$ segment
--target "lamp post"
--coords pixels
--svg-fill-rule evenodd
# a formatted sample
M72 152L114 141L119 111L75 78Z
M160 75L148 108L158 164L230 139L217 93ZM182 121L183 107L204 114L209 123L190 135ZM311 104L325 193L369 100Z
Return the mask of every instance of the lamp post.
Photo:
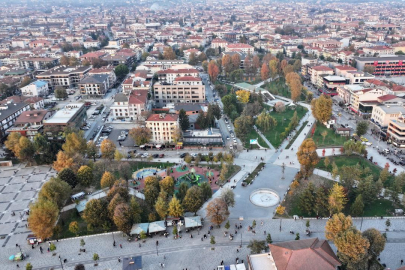
M113 237L113 245L115 248L115 238L113 232L111 232Z
M241 241L240 248L242 248L242 234L243 234L241 230Z
M64 269L63 266L62 261L60 255L59 256L58 255L61 266L62 270Z

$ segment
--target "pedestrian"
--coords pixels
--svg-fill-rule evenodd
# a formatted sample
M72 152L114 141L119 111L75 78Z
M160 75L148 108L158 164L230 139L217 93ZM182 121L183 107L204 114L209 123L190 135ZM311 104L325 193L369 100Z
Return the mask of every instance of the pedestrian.
M266 229L264 232L264 235L266 235Z
M400 263L401 261L401 266L403 263L403 259L401 259Z
M163 262L162 267L163 268L165 268L165 264Z
M159 241L156 241L156 245L157 247L159 243L157 242Z
M18 244L16 242L16 247L18 247Z
M19 268L20 268L19 264L17 264L16 267Z
M239 253L239 249L235 250L238 252L236 253Z
M201 237L201 241L203 241L203 237Z
M118 262L121 262L121 258L119 256L118 258Z
M141 243L139 243L139 248L141 248Z
M66 263L67 261L67 259L64 259L63 262Z
M120 248L122 249L122 244L120 244Z
M164 260L166 260L166 256L164 254Z
M116 246L116 242L114 240L113 244L114 248Z

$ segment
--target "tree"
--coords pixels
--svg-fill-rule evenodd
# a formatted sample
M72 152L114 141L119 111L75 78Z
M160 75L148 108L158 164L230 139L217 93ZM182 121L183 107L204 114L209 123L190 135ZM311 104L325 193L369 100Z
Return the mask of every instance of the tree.
M276 112L281 113L285 111L285 106L284 102L279 101L278 103L277 101L274 107L276 111Z
M99 259L99 255L96 253L94 253L93 255L93 259L97 264L97 262Z
M47 200L38 200L37 202L31 205L30 210L30 214L28 217L28 222L30 230L39 238L43 239L50 238L53 234L53 230L57 221L59 213L57 205L51 201Z
M361 136L367 133L367 132L369 125L368 121L362 121L358 122L356 129L356 132L358 136Z
M268 233L266 239L267 244L271 244L273 241L270 233Z
M68 96L67 92L65 91L67 90L62 87L58 86L54 91L55 98L60 99L66 99Z
M296 234L295 240L300 240L300 235L301 234L297 233Z
M107 171L105 171L102 177L100 182L101 188L107 188L105 187L111 188L114 184L115 180L116 180L113 174Z
M31 78L27 76L25 76L21 82L19 87L21 88L25 86L26 86L31 83Z
M131 208L126 203L122 203L118 205L117 205L114 212L114 215L113 219L115 224L119 230L128 235L129 235L132 227L133 222L132 224L133 217L131 212Z
M206 209L207 213L207 217L209 217L211 222L216 225L219 226L228 218L229 214L228 207L225 201L219 198L215 198L208 204Z
M179 112L179 123L182 130L186 130L188 129L190 125L189 120L189 118L184 109L181 109Z
M235 70L240 69L241 60L239 54L233 54L231 58L233 70L231 71Z
M93 177L93 169L86 165L80 167L77 173L77 177L79 181L80 184L84 186L88 186L92 183Z
M69 225L69 231L75 235L77 236L79 231L79 226L77 221L72 221Z
M301 210L305 212L310 216L313 210L313 207L315 203L315 188L313 184L311 183L309 183L308 187L303 191L300 197L300 202L299 206Z
M231 56L227 54L225 54L222 58L222 63L223 69L226 75L229 76L230 73L234 70L231 58Z
M65 138L65 142L62 146L62 148L67 155L72 157L77 153L84 154L86 150L87 146L85 137L84 136L83 132L75 133L77 132L73 132L68 134Z
M295 72L299 72L301 69L302 63L301 65L301 61L302 60L299 59L295 60L295 61L293 65L293 68Z
M17 132L11 132L7 138L7 139L5 142L5 144L6 148L13 152L16 156L16 154L18 150L19 145L19 141L21 137L21 134Z
M390 174L388 170L388 168L384 168L384 169L380 171L379 181L380 179L383 184L384 184L387 179L389 178Z
M314 210L317 216L325 216L329 213L327 212L328 208L328 195L326 189L323 187L321 186L317 188L316 193L314 206Z
M157 200L155 205L155 209L158 215L160 216L161 220L164 220L166 218L168 211L168 206L166 200L159 196Z
M206 117L203 111L200 111L196 121L196 126L197 124L200 129L206 129L208 126L208 122Z
M88 141L87 144L86 152L88 157L91 158L93 158L93 161L95 161L96 156L98 152L98 149L96 145L93 141Z
M183 204L187 210L188 211L196 213L203 204L204 203L202 199L202 192L200 187L196 186L192 186L192 187L188 189L185 198L184 196Z
M365 65L363 69L363 71L367 73L372 74L375 72L375 68L377 68L373 65Z
M274 80L278 74L278 69L279 63L278 59L273 59L269 61L269 67L270 73L270 77Z
M210 79L214 84L220 72L219 68L214 60L211 60L208 65L208 74L210 77Z
M189 56L189 60L188 64L191 65L196 65L198 62L198 60L195 53L193 52L191 52Z
M250 92L245 90L238 90L240 91L236 91L236 94L239 101L246 104L247 103L249 102L250 96Z
M183 216L184 211L182 205L181 205L179 200L175 197L177 196L173 196L169 204L168 211L169 216L176 217L178 218L179 217Z
M275 118L273 117L268 113L264 111L257 117L256 121L256 125L260 127L262 131L268 132L266 131L268 131L273 127L277 126L277 122Z
M203 61L207 60L207 57L205 53L203 52L202 51L198 57L198 61L200 62L204 62Z
M93 228L97 228L102 226L102 224L109 221L108 213L107 209L108 207L108 203L106 200L100 199L91 199L91 200L87 202L83 213L83 218L88 226L90 225Z
M59 172L58 177L59 178L63 181L70 185L73 189L78 183L77 177L75 174L72 169L68 168L64 168L63 170Z
M305 139L299 148L297 153L298 161L300 162L301 166L301 171L303 171L305 176L308 177L312 174L313 169L319 161L319 158L315 148L317 148L315 142L310 138L306 139Z
M117 161L121 161L124 157L124 156L117 148L114 153L114 160Z
M215 238L215 237L211 235L210 240L210 244L214 245L216 243Z
M356 198L354 202L351 207L351 215L356 216L360 216L362 215L364 211L364 207L363 198L361 194L359 194Z
M380 254L384 249L385 248L386 238L377 230L373 228L370 228L363 232L362 235L365 239L367 239L370 245L367 251L369 259L368 262L368 268L366 269L372 269L371 267L376 261Z
M235 203L235 195L233 191L229 188L224 188L221 193L220 198L224 201L228 208L230 207L234 207Z
M39 193L39 200L43 199L48 200L52 202L57 205L60 210L63 207L71 192L71 188L68 183L62 181L58 178L54 178L52 177L49 181L45 182L41 189Z
M32 160L35 153L35 149L33 144L27 137L23 136L19 138L18 146L17 144L15 147L16 152L15 154L18 159L22 161L26 161L30 164Z
M330 191L329 198L328 197L329 206L329 210L331 215L336 213L340 213L342 211L348 200L347 200L345 192L343 186L341 186L337 183L335 183Z
M68 66L69 64L69 58L66 56L62 56L59 61L60 63L60 65Z
M145 127L136 127L138 128L133 128L129 131L129 135L133 138L134 142L139 146L149 142L151 140L152 136L152 134L149 128Z
M207 182L205 182L201 184L202 195L203 201L206 201L212 197L212 190L210 184Z
M82 264L79 264L75 265L75 266L74 270L85 270L85 266Z
M114 215L115 208L120 204L126 202L121 196L120 194L115 194L111 200L110 201L107 208L110 219L113 219Z
M81 239L80 242L80 246L83 247L85 246L85 242L84 239Z
M132 216L132 221L134 224L139 223L141 222L141 218L142 210L140 206L135 197L131 197L130 203L129 205L131 210Z
M26 268L26 270L32 270L33 268L32 264L31 263L27 263Z
M119 64L115 69L114 71L116 76L119 80L123 79L129 72L129 71L128 67L124 64Z
M253 123L253 120L251 116L241 116L234 120L235 131L236 135L241 138L244 139L247 135L252 127Z
M71 66L75 66L79 65L79 60L75 57L70 57L69 60L69 65Z
M258 254L262 252L262 250L264 250L266 249L266 245L265 241L254 240L250 240L249 245L247 247L251 250L251 254Z
M183 202L183 200L185 197L189 188L187 184L188 183L182 182L179 187L178 190L176 197L177 195L177 198L181 201L179 202Z
M256 73L258 69L259 69L261 64L260 61L259 57L256 55L254 55L252 61L252 65L254 69L254 73Z
M100 149L101 153L103 158L105 158L111 161L113 159L114 159L116 148L116 147L113 141L109 139L105 139L101 142Z
M266 80L268 79L270 75L270 71L268 66L267 63L263 63L262 65L261 72L261 78L262 80Z
M141 59L142 61L146 61L146 59L149 55L149 53L147 52L143 52L145 53L142 53Z
M164 48L163 56L165 60L172 60L176 59L176 55L175 52L174 52L172 47L169 46Z
M359 265L364 265L366 261L367 255L367 251L370 245L367 239L363 237L359 231L353 228L351 228L338 236L334 241L334 243L337 248L338 252L338 256L344 265L345 264L348 269L364 269L363 267L359 267Z
M374 180L372 175L368 175L367 177L360 179L357 192L362 195L362 200L365 205L369 205L373 203L377 198L377 197L380 192L380 191L377 187L376 183Z
M330 119L332 112L332 99L329 97L322 94L320 97L311 101L311 108L313 116L320 122L322 123L326 122Z
M172 195L174 192L174 179L170 176L166 176L164 179L159 182L160 188L160 189L165 191L167 194Z
M331 219L330 219L326 222L325 231L325 236L327 240L334 241L341 234L350 229L353 225L351 217L349 216L346 217L343 213L337 213L339 214L334 214Z
M281 205L279 205L276 209L276 214L281 215L283 215L285 212L285 207Z

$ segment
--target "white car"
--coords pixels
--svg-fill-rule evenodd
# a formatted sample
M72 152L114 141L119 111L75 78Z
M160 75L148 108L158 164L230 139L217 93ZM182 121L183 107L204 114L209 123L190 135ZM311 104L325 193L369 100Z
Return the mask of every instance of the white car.
M143 153L141 157L146 158L149 156L149 153L144 153L144 155Z
M231 129L231 126L229 125L226 126L228 127L226 128Z
M233 149L233 146L231 145L230 144L229 149Z
M198 154L194 153L189 154L193 157L197 157L197 155Z
M231 132L231 137L234 138L236 136L232 133Z
M236 143L237 143L237 141L234 137L233 142Z

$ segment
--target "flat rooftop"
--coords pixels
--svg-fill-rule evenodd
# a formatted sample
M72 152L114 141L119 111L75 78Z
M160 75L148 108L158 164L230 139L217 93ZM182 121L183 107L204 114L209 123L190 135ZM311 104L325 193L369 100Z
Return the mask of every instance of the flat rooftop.
M405 60L405 56L401 56L395 55L394 56L376 57L355 57L355 60L358 61L362 62L363 61L391 61Z
M62 109L61 109L55 113L52 117L47 120L44 121L45 124L64 124L68 123L71 119L84 105L83 103L74 103L67 105Z
M261 254L249 255L249 259L251 267L252 270L259 270L263 269L270 270L277 270L276 266L273 260L271 254L270 256L266 253Z

